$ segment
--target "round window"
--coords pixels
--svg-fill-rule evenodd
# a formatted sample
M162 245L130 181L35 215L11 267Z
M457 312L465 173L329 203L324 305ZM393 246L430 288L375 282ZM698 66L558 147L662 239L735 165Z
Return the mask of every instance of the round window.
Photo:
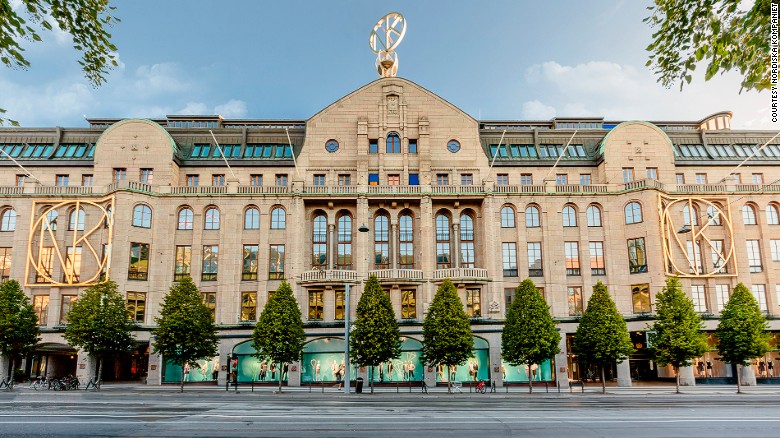
M331 139L326 142L325 147L328 152L332 153L336 152L339 148L339 143L335 140Z
M460 147L460 143L456 140L450 140L447 144L447 148L450 152L455 153L459 151L461 146Z

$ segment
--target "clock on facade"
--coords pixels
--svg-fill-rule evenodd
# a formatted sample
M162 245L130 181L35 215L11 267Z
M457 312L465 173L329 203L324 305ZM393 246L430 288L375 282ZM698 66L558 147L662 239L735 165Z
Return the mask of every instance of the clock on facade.
M339 145L337 141L332 139L326 142L325 147L325 148L328 152L333 153L337 151L339 147Z
M459 151L460 149L460 143L456 140L450 140L447 144L447 148L450 152L455 153Z

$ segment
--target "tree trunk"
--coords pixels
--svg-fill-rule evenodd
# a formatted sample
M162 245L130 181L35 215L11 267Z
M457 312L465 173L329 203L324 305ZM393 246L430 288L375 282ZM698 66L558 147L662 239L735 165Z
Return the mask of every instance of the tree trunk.
M527 364L528 383L529 389L529 394L532 393L532 381L533 379L531 369L531 363Z
M676 377L676 393L679 394L680 394L680 380L679 367L674 367L674 369Z
M372 395L374 392L373 375L374 377L374 367L372 366L370 366L369 371L369 379L370 391Z
M183 393L184 384L185 370L185 365L183 362L181 365L181 374L180 389L180 393Z
M450 370L450 366L446 364L445 365L447 374L448 374L447 378L448 388L448 394L452 394L452 378L453 378L452 374Z
M601 370L601 377L602 389L602 393L605 394L606 393L605 374L605 367L602 363Z
M737 364L736 368L737 380L737 393L741 395L741 379L742 365L738 364Z
M280 364L283 365L279 368L278 381L278 393L282 393L282 377L284 366L284 364Z
M96 382L96 388L99 392L100 388L100 385L102 378L103 356L102 353L101 355L98 356L98 372Z
M14 358L12 353L10 356L9 354L9 364L10 368L9 373L8 387L12 390L14 385L14 373L15 375L14 370L15 363Z

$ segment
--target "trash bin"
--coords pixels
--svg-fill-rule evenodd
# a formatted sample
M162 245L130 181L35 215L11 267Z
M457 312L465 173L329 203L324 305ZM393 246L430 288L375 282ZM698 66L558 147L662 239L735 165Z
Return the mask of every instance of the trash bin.
M355 392L358 394L360 394L362 393L363 385L363 379L362 377L358 377L356 380L356 388Z

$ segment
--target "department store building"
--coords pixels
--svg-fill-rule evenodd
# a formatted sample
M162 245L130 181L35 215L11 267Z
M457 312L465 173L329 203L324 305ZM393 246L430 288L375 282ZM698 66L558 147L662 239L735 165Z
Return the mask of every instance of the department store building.
M668 276L678 275L711 337L732 288L742 281L753 293L768 318L776 349L751 368L758 382L772 382L779 362L780 308L780 139L767 144L774 132L731 130L729 112L721 112L697 121L611 121L600 118L557 118L545 121L477 120L425 88L403 78L383 78L365 85L305 120L231 120L216 116L169 116L164 119L88 119L88 128L1 128L0 138L0 276L20 281L39 315L43 339L37 352L23 362L26 374L60 376L76 372L85 379L95 362L67 345L63 338L69 308L84 288L107 277L117 282L136 323L137 350L112 359L104 371L104 380L133 380L156 384L178 382L181 369L150 353L150 331L170 285L184 276L192 276L219 329L219 355L187 370L186 382L225 384L230 361L240 383L276 381L279 372L290 386L334 384L343 365L345 312L354 313L366 277L375 274L391 297L403 337L401 357L376 369L375 381L390 384L491 379L498 385L527 382L527 372L501 362L500 337L505 314L519 281L530 277L543 293L562 334L561 353L551 361L533 366L532 380L562 385L591 376L571 352L571 338L597 280L605 283L627 323L637 352L609 373L619 384L673 378L672 370L655 365L647 352L647 328L653 321L655 299ZM420 361L421 323L441 281L451 278L472 321L474 357L455 370L424 366ZM255 358L249 338L266 301L284 278L291 283L303 315L307 341L302 362L283 367ZM681 372L688 384L733 381L735 371L712 351ZM347 284L352 288L349 310L344 304Z

